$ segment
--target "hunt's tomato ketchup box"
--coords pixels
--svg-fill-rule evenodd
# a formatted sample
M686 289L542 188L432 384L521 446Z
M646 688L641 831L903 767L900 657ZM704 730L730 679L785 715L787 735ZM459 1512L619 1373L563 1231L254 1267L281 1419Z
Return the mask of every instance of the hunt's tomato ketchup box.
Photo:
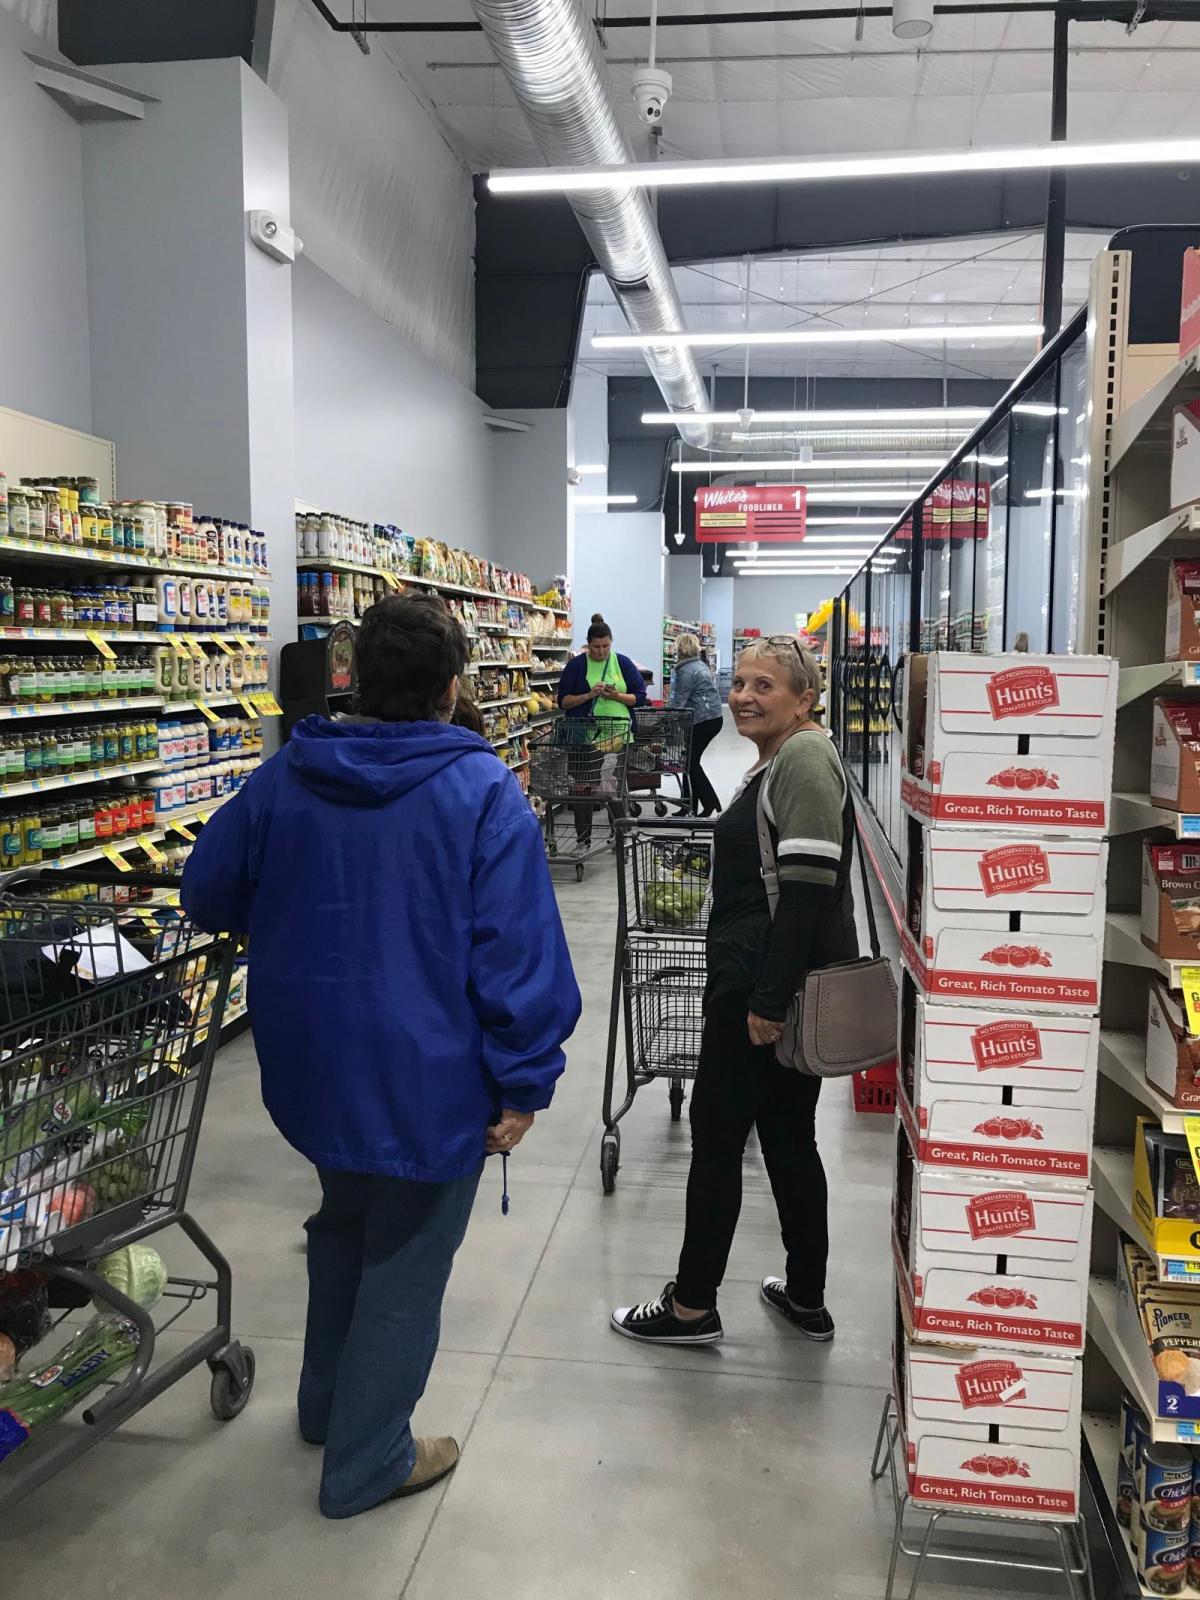
M909 1341L901 1319L895 1340L893 1383L904 1450L908 1493L918 1504L1047 1520L1074 1518L1079 1506L1082 1363L1045 1354L996 1349L948 1350Z
M899 1130L893 1217L893 1250L901 1301L917 1338L937 1343L981 1343L1079 1354L1083 1349L1093 1196L1091 1190L1061 1188L1008 1178L943 1171L918 1165L905 1127Z
M1090 1174L1099 1027L1096 1017L1019 1016L983 1008L927 1004L907 974L902 979L898 1106L911 1146L923 1167L1032 1180L1054 1186L1086 1187Z
M937 1001L974 1002L1027 1011L1093 1011L1098 1009L1104 928L1107 845L1098 839L1039 838L996 832L925 829L910 820L906 866L906 920L901 932L901 954L921 993Z
M1099 837L1106 831L1111 776L1117 682L1116 663L1107 657L1004 655L941 652L908 657L906 664L906 736L902 756L901 800L909 814L936 827L997 827L1012 831Z

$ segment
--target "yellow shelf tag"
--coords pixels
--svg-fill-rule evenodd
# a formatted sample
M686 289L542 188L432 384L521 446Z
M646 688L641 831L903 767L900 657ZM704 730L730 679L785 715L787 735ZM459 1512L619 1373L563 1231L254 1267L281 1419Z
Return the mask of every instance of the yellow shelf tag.
M237 652L234 645L224 636L217 635L215 639L216 646L228 656L234 656Z
M171 893L166 898L165 904L170 907L175 908L180 908L180 898L178 893Z
M183 638L174 634L170 634L165 636L167 642L175 652L178 657L185 659L189 657L190 653Z
M131 864L125 859L116 845L110 844L102 847L102 854L119 870L123 872L129 872L133 870Z
M202 644L199 639L192 637L185 637L185 644L196 660L202 663L206 661L206 655Z
M136 841L137 845L157 864L164 864L167 860L166 855L149 835L138 835Z
M253 642L249 636L238 633L235 637L239 645L245 650L249 650L254 647Z
M204 811L198 811L196 814L196 819L203 824L208 822L211 818L211 812L206 810Z
M268 716L279 716L283 714L283 710L272 693L267 690L254 694L252 698L262 714Z
M257 720L259 716L259 712L253 704L248 696L244 695L240 695L236 697L238 703L250 718Z
M1184 1131L1193 1166L1197 1176L1197 1181L1200 1182L1200 1116L1184 1116Z
M1181 968L1180 978L1186 1009L1189 1034L1200 1035L1200 965L1188 965Z
M116 652L97 630L86 630L86 636L88 640L99 652L105 659L116 659Z
M221 720L218 715L204 700L196 699L193 704L209 721L215 724Z
M394 590L398 590L400 586L397 576L389 570L383 569L379 570L385 584Z
M145 922L149 924L155 923L157 920L154 910L148 907L135 907L129 907L131 913Z
M172 822L168 820L167 826L190 842L195 842L195 834L184 824L178 821Z

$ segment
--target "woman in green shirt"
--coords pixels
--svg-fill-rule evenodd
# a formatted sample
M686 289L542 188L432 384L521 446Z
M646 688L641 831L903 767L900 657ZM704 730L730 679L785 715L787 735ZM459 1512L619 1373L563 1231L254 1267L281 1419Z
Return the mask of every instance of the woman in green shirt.
M633 708L647 703L645 684L635 664L627 657L614 651L611 629L600 613L592 615L585 651L567 662L558 685L558 703L568 718L601 718L613 725L630 724ZM578 854L586 853L591 844L593 806L581 804L574 807Z

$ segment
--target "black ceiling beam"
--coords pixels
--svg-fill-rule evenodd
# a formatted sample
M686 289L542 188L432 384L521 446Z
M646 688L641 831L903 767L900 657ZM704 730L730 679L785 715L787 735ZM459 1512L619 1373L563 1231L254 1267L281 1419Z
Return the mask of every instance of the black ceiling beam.
M1072 21L1143 22L1200 19L1199 0L1160 0L1142 7L1138 0L1111 0L1107 5L1085 0L956 0L933 5L935 15L964 15L1054 13L1067 15ZM711 26L756 25L833 20L855 20L859 17L891 17L891 5L857 6L826 6L774 11L669 14L657 17L658 28ZM478 21L340 22L325 0L310 1L335 31L350 34L471 34L483 31ZM651 20L648 16L595 19L595 27L601 34L622 29L648 29Z

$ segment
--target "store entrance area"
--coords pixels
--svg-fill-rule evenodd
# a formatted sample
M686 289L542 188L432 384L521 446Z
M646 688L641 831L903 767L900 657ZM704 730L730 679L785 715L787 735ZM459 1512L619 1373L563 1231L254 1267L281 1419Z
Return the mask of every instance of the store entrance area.
M97 1572L117 1573L124 1600L305 1600L338 1592L363 1600L555 1600L565 1592L581 1600L653 1594L672 1600L734 1593L759 1598L806 1590L803 1573L820 1573L820 1593L871 1600L883 1596L892 1524L887 1484L868 1482L868 1455L889 1377L891 1299L887 1294L892 1118L854 1115L848 1082L826 1086L817 1122L831 1189L833 1345L815 1346L771 1314L758 1298L760 1277L782 1267L775 1210L756 1147L746 1152L744 1206L722 1302L725 1343L706 1350L643 1349L609 1331L610 1307L656 1294L676 1267L689 1153L687 1122L670 1123L665 1083L644 1090L623 1126L622 1170L616 1194L602 1197L598 1169L600 1100L612 966L615 881L610 859L596 859L580 884L565 874L557 892L585 1005L555 1101L510 1163L511 1214L501 1215L499 1166L490 1163L447 1295L441 1347L417 1426L456 1434L465 1447L461 1466L444 1489L337 1524L314 1514L321 1455L298 1438L295 1410L305 1299L303 1222L316 1200L313 1172L274 1132L261 1105L253 1046L246 1034L219 1055L192 1194L193 1212L229 1252L235 1274L235 1325L258 1359L254 1404L230 1427L213 1420L206 1401L207 1372L196 1372L21 1507L20 1532L5 1539L5 1593L37 1593L52 1548L56 1583L66 1592L105 1593ZM726 800L753 752L726 721L706 763ZM168 1236L171 1271L186 1276L194 1267L184 1241ZM168 1354L205 1315L198 1307L162 1340ZM996 1592L936 1582L938 1600Z

